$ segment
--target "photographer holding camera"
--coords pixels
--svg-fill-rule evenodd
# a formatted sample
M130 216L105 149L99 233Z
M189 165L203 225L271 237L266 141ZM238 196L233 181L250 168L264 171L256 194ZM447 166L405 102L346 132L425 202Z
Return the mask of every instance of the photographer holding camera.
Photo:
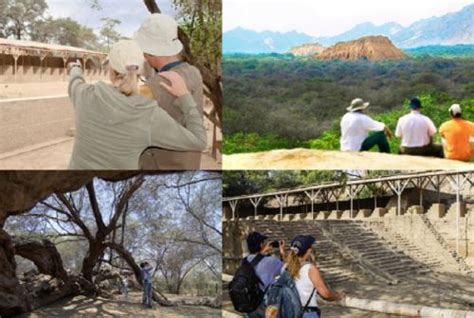
M285 253L285 241L270 241L268 237L257 232L251 232L247 238L247 244L250 255L244 258L241 266L237 271L233 281L230 286L230 296L236 310L243 313L249 318L261 318L265 317L265 312L264 295L270 285L275 282L276 277L280 275L286 258ZM270 254L274 248L279 248L279 257Z

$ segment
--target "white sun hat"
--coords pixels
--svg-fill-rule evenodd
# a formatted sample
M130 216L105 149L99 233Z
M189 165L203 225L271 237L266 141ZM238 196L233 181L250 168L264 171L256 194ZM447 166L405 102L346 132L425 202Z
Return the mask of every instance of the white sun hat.
M162 14L153 14L149 16L135 33L133 39L139 44L143 51L145 53L156 56L171 56L179 54L184 47L178 38L178 24L172 17Z
M359 110L362 110L367 108L370 104L369 102L364 102L364 100L360 98L355 98L357 99L353 99L350 106L346 108L347 111L352 112Z
M449 109L449 110L453 115L457 115L462 113L462 110L460 105L458 104L453 104Z
M131 40L120 40L112 46L111 50L108 57L110 66L116 71L121 74L125 74L132 70L136 70L139 75L143 70L145 60L143 54L143 52L140 47L137 43Z

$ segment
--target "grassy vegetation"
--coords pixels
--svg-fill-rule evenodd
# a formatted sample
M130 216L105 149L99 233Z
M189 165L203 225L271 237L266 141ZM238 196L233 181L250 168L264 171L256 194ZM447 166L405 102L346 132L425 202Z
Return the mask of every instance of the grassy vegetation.
M319 149L339 149L339 122L351 100L356 97L360 97L371 102L368 112L370 116L385 123L394 131L399 118L408 112L408 98L415 96L421 97L424 107L423 112L431 118L437 126L449 119L448 108L453 103L461 103L467 119L474 120L474 58L445 58L424 56L400 61L382 62L360 61L318 61L274 55L257 56L239 55L227 56L223 61L225 92L224 119L224 141L223 150L225 154L262 151L300 147ZM392 152L398 152L399 140L395 139L390 141Z

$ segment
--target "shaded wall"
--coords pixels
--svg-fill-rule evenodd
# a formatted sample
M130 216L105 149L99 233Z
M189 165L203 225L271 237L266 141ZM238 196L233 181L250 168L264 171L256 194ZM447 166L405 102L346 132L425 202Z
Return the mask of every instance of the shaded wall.
M39 56L20 56L17 61L17 74L15 74L14 59L12 55L0 54L0 83L16 83L45 82L63 81L67 80L67 73L63 59L59 57L46 57L41 64ZM103 69L99 63L89 58L86 62L86 66L84 74L88 80L96 80L108 78L106 69ZM70 62L76 61L76 58L70 58L66 61L66 65Z

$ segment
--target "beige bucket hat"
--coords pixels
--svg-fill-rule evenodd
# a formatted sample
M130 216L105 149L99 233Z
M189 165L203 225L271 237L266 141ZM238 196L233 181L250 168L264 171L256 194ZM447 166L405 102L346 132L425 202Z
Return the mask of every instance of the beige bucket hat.
M121 74L125 74L130 71L135 70L139 75L143 71L144 65L145 60L143 56L143 52L140 47L137 43L131 40L120 40L112 46L111 50L108 57L109 65L116 71Z
M363 99L359 98L355 98L357 99L353 99L350 106L346 108L347 111L352 112L365 109L369 106L370 103L368 102L364 102Z
M153 14L149 16L135 33L133 38L140 46L144 53L150 54L156 56L171 56L179 54L184 47L178 38L178 24L172 17L162 14Z

